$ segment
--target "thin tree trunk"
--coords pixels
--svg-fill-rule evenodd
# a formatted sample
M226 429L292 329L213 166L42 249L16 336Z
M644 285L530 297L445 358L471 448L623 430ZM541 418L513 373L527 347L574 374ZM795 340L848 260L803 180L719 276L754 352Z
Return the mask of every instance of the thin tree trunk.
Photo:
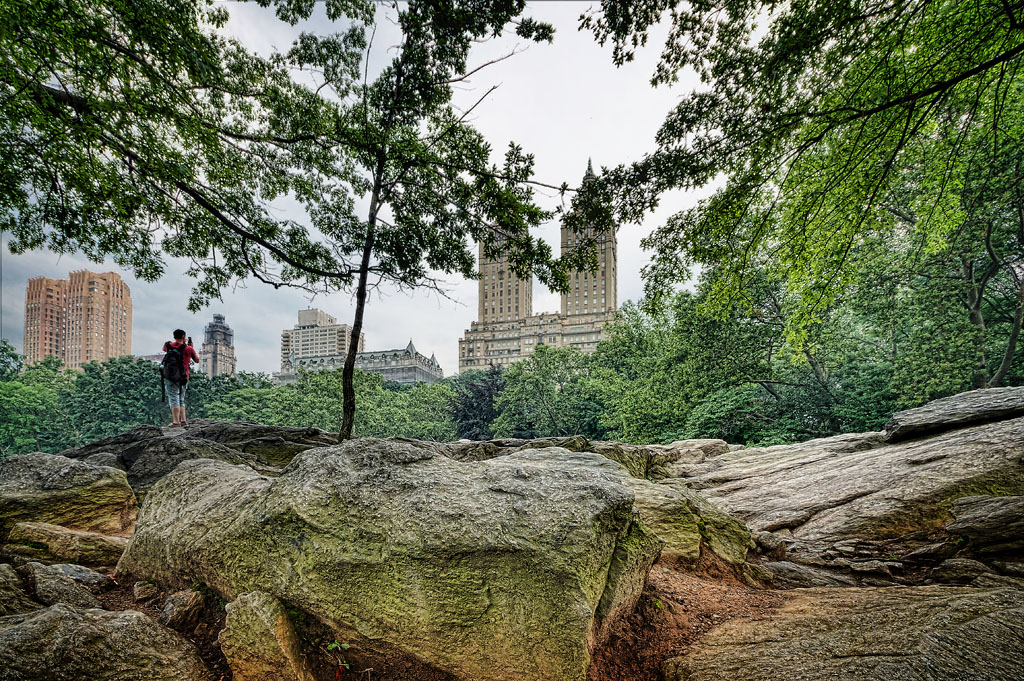
M997 387L1001 385L1013 362L1017 343L1019 338L1024 317L1024 276L1022 276L1019 287L1016 308L1011 332L1008 341L1007 347L999 367L987 384L987 387Z
M352 439L355 411L354 371L359 339L362 331L370 260L374 243L378 188L375 191L364 245L356 294L356 306L350 341L343 370L343 418L340 436L342 440Z

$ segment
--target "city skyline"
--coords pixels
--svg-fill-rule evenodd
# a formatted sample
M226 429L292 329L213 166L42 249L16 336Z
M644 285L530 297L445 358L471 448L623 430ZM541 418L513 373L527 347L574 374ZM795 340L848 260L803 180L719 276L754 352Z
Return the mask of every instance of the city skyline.
M671 89L651 89L647 82L657 60L656 46L665 32L651 34L652 49L640 51L635 62L617 70L611 63L610 49L598 46L590 34L576 32L576 20L585 5L554 2L531 5L530 14L555 25L557 32L553 45L536 45L475 75L470 86L456 95L467 109L492 85L501 85L473 111L473 122L491 144L497 158L513 139L536 158L536 178L557 185L562 181L577 182L592 156L595 170L634 160L654 146L654 135L679 93L697 85L690 79ZM168 260L165 275L155 283L144 282L111 261L93 263L83 256L38 251L12 256L4 235L0 260L3 294L0 334L22 350L24 287L29 276L64 277L72 269L112 270L120 274L132 290L135 308L133 353L156 354L177 326L198 338L212 314L226 314L234 331L238 370L273 372L279 367L279 333L293 324L295 310L311 306L327 310L341 322L351 324L354 306L348 293L311 297L297 290L275 290L251 280L224 290L222 299L192 314L186 308L192 281L187 276L188 262ZM417 345L435 353L447 376L458 372L458 340L478 315L477 281L447 277L449 300L427 291L399 292L388 288L372 295L367 307L364 329L367 348L402 348L414 336ZM638 299L643 293L639 271L648 258L638 241L666 217L711 192L710 188L700 193L668 195L659 210L640 226L626 225L619 230L619 302ZM286 49L294 38L318 19L291 27L274 20L272 10L249 5L232 5L227 30L264 55L272 48ZM505 38L480 46L470 59L475 65L508 53L511 43ZM560 297L534 282L531 293L535 310L560 310ZM559 225L552 221L535 233L558 250ZM558 192L543 190L537 197L548 209L561 205ZM387 26L383 25L376 41L386 58ZM551 68L551 64L574 64L571 74ZM291 206L281 205L281 213L288 216Z

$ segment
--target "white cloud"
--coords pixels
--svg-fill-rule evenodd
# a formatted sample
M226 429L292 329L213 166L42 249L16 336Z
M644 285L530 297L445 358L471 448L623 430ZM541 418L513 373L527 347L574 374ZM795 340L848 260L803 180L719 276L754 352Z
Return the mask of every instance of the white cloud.
M513 139L536 157L536 179L552 184L579 182L591 157L596 168L631 161L653 147L654 134L681 93L698 86L692 77L671 90L648 85L665 32L663 27L652 31L649 46L639 52L636 61L618 69L611 64L610 48L598 46L590 34L577 32L578 16L588 5L576 2L531 3L527 14L556 25L555 44L534 44L520 54L482 70L457 94L456 103L468 108L494 83L500 87L473 111L472 121L491 143L497 159ZM156 283L144 283L108 262L103 268L80 257L40 252L12 256L5 243L0 261L2 284L2 336L22 347L24 294L27 279L34 276L65 277L72 269L114 270L124 276L132 290L134 310L133 353L156 353L175 327L185 328L198 340L213 313L222 313L234 331L239 369L270 372L279 369L280 333L295 323L297 310L308 306L319 307L349 324L355 307L349 295L320 296L312 301L301 292L271 289L253 280L223 293L223 300L194 315L185 309L192 282L185 274L185 263L169 262L165 276ZM423 290L410 293L383 291L370 298L364 325L368 349L403 347L411 338L423 354L435 353L448 376L457 370L458 339L477 315L476 281L450 280L452 301ZM322 15L294 28L275 20L271 11L249 4L231 4L227 31L258 52L266 54L273 48L285 49L301 30L328 30ZM700 194L667 194L658 210L640 226L626 225L619 231L619 302L642 296L640 269L649 258L639 247L640 239L671 214L692 205ZM469 60L472 67L509 52L517 41L503 37L478 46ZM398 34L386 23L376 36L372 69L381 69ZM534 284L534 312L559 310L559 297ZM558 225L551 223L539 234L558 246ZM560 201L553 191L540 196L550 208Z

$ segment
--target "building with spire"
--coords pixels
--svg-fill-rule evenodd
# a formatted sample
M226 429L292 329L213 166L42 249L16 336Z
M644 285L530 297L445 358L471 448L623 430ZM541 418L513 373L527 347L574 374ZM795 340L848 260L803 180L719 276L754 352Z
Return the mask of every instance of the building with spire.
M226 324L224 314L213 314L213 321L205 327L205 333L200 355L200 365L203 372L211 378L221 375L234 376L236 372L236 361L233 343L233 330Z
M617 239L615 233L595 235L588 230L578 234L563 225L561 232L561 248L563 254L589 239L597 242L598 268L595 272L579 271L570 272L569 291L561 296L561 312L532 314L532 278L522 280L513 274L506 258L486 259L481 246L479 254L478 318L459 341L459 370L487 368L491 366L506 366L529 356L538 346L575 347L585 353L593 352L598 342L605 338L605 325L614 320L617 307ZM589 160L583 182L596 178Z

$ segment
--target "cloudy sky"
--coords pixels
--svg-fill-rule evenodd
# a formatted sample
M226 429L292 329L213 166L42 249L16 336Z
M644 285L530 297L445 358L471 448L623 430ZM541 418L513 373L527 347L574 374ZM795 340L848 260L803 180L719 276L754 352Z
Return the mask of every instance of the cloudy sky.
M467 108L494 84L500 86L473 111L472 122L488 138L498 157L512 140L536 156L535 179L554 185L579 182L591 157L596 169L630 161L652 148L655 132L680 94L696 86L685 77L674 89L650 88L649 81L665 31L663 26L652 32L648 49L641 50L636 61L620 69L612 66L609 47L599 47L590 34L577 31L578 17L591 6L588 2L551 1L531 3L527 15L552 23L557 31L553 44L524 44L510 36L480 45L470 58L471 67L512 51L518 45L527 49L480 72L458 93L457 102ZM9 252L4 235L0 266L2 285L0 335L22 349L26 280L37 275L63 279L72 270L116 271L126 279L133 296L133 354L156 354L174 327L183 327L198 340L213 313L222 313L234 331L239 370L272 372L279 369L280 332L294 325L299 308L319 307L349 324L355 307L350 296L342 294L312 298L302 292L272 289L255 281L243 282L223 292L223 299L194 315L185 309L192 282L185 274L185 263L169 261L165 276L156 283L144 283L112 263L97 264L80 257L38 251L15 256ZM411 339L426 356L435 353L447 376L457 371L458 339L476 317L476 282L456 278L448 281L452 301L423 291L411 294L385 291L369 300L364 325L368 350L402 347ZM285 49L301 31L331 31L329 22L320 15L294 28L278 21L271 12L248 3L227 3L232 17L227 30L262 55ZM640 225L624 225L620 230L619 302L642 295L640 269L649 257L639 246L640 239L671 214L692 205L701 195L677 193L665 196L659 209ZM370 70L378 69L390 60L388 49L399 41L392 24L382 21L375 38ZM559 310L559 297L534 283L534 313ZM558 225L553 222L538 233L558 247ZM539 197L549 208L558 205L558 196L549 191Z

